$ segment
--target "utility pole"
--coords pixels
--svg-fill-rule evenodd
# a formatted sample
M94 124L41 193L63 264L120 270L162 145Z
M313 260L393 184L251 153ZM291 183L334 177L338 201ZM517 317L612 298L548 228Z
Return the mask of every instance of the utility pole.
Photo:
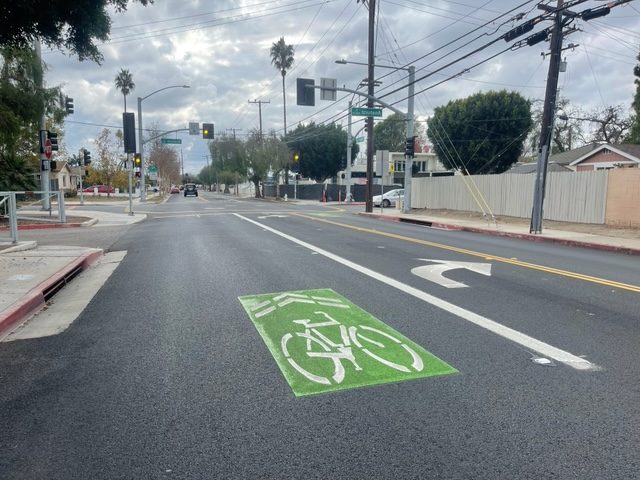
M267 101L263 101L259 100L250 101L249 99L248 103L251 104L258 104L259 108L259 126L260 140L262 143L263 137L262 121L261 106L263 104L269 104L271 100Z
M235 139L236 141L236 131L240 131L243 129L231 128L226 128L227 131L232 131L234 141Z
M352 145L352 100L349 100L348 109L348 119L347 142L347 149L346 176L346 186L345 199L346 203L351 202L351 167Z
M562 8L565 0L557 0L557 4L553 28L550 41L550 62L547 79L537 162L530 233L542 233L543 208L548 160L553 130L557 93L557 87L561 60L563 35L562 28Z
M374 73L375 51L375 9L376 0L368 0L369 21L368 26L368 76L367 80L368 92L367 108L373 108L374 104L373 100L374 90ZM373 191L372 185L373 177L373 116L367 117L367 155L366 178L366 195L365 212L372 213L373 209L373 203L372 199Z

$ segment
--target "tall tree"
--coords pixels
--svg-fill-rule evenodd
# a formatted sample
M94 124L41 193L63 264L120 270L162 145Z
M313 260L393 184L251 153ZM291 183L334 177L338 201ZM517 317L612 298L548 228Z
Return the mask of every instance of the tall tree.
M121 153L122 147L122 135L114 134L109 128L104 128L95 140L95 144L97 149L97 158L92 164L91 174L89 177L90 182L114 186L118 171L122 170L123 161L123 157Z
M38 144L38 121L43 114L47 117L47 126L59 125L66 113L60 104L60 87L46 88L40 87L43 74L43 69L33 50L7 47L0 47L0 176L7 181L0 180L4 190L22 190L34 188L33 178L30 174L39 170L39 163L37 154Z
M121 69L119 73L116 76L114 80L116 88L120 90L123 95L124 99L124 112L127 112L126 98L129 93L135 89L135 83L133 82L132 75L127 69Z
M293 45L287 45L283 36L277 42L273 43L270 50L271 62L276 69L280 71L282 78L283 104L284 120L284 134L286 135L287 131L286 110L285 76L287 72L292 66L294 62L294 49Z
M504 91L479 93L463 99L451 101L446 105L436 108L433 116L429 121L427 134L434 147L436 153L445 166L452 169L461 169L464 173L477 174L502 173L515 163L523 150L524 142L532 124L530 102L517 93Z
M35 38L52 47L65 48L77 55L80 60L89 59L100 63L103 58L94 42L108 40L111 26L109 10L113 9L117 12L126 11L129 0L82 0L43 2L39 0L23 0L21 1L4 1L0 3L0 46L8 46L22 48L30 48ZM134 0L143 5L153 4L153 0Z
M375 125L374 130L374 150L385 150L393 152L403 152L405 147L406 135L406 121L405 116L395 113L386 118L381 122ZM424 127L422 123L414 122L414 135L420 139L424 134Z
M628 143L640 144L640 63L638 63L634 68L633 72L635 77L634 84L635 82L636 90L632 106L633 112L631 129L627 139ZM640 53L636 58L640 62Z
M605 142L610 144L621 143L626 134L631 129L631 121L621 105L605 107L601 109L596 109L591 112L586 120L596 127L591 140L593 142Z
M339 126L335 124L323 125L317 125L313 122L308 125L300 125L285 138L290 149L297 151L300 156L300 174L319 182L334 176L346 166L346 149L347 133ZM354 142L352 149L352 162L358 152L358 145Z

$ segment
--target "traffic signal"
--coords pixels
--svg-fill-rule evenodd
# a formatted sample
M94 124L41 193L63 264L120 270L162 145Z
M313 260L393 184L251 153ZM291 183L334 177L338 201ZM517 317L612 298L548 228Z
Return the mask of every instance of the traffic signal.
M55 171L57 168L57 162L52 160L51 162L50 160L50 169L51 171Z
M47 130L47 137L50 141L52 146L52 151L57 151L59 150L58 143L58 133L54 132L51 132Z
M83 164L86 166L90 164L91 162L91 156L89 151L85 149L83 151Z
M413 157L414 156L415 146L415 137L409 137L411 138L406 138L405 149L405 153L404 151L405 156Z
M210 123L203 123L202 126L202 138L205 139L214 139L214 124Z
M140 176L141 178L141 173L140 171L136 171L135 173L135 177L139 178Z
M67 97L66 96L65 103L65 107L67 114L72 114L74 113L74 109L73 98Z
M299 159L300 161L300 155L298 151L294 151L293 153L292 151L292 160L291 171L295 172L299 172L300 170L300 164Z
M139 153L135 153L134 156L134 166L139 168L140 166L141 168L141 154Z

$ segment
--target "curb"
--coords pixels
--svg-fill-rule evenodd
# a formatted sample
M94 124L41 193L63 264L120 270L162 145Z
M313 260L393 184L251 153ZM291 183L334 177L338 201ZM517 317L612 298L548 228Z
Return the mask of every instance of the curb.
M92 218L80 223L39 223L18 225L18 230L28 230L45 229L68 228L88 227L93 225L98 222L98 218ZM0 227L0 231L8 230L8 228L4 227Z
M523 240L548 243L552 243L564 245L625 254L630 255L640 255L640 249L629 247L603 244L599 243L577 240L565 239L554 237L543 237L531 234L490 230L485 228L463 226L410 218L362 212L358 212L358 215L368 216L379 220L396 222L411 223L436 228L453 231L462 231Z
M37 241L25 241L23 242L19 242L15 245L8 247L4 249L0 250L0 253L12 253L21 251L25 251L33 249L37 247Z
M73 273L77 269L85 270L104 254L102 249L92 249L71 261L57 272L33 288L14 305L6 311L0 314L0 338L1 338L30 315L34 313L46 303L45 296L45 292L55 289L56 285L60 284L63 286L67 281L66 277Z

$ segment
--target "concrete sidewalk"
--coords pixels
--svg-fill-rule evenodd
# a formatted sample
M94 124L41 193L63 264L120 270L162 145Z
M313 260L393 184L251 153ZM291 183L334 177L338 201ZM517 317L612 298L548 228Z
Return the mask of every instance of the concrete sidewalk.
M434 228L463 231L520 239L529 241L546 242L578 247L617 252L632 255L640 255L640 231L632 229L615 229L597 225L567 224L555 226L555 222L549 222L543 226L543 232L539 234L529 234L529 222L523 219L514 219L493 221L489 218L460 214L449 216L418 211L407 214L393 208L381 209L376 207L372 213L358 212L362 215L384 220L419 224Z

